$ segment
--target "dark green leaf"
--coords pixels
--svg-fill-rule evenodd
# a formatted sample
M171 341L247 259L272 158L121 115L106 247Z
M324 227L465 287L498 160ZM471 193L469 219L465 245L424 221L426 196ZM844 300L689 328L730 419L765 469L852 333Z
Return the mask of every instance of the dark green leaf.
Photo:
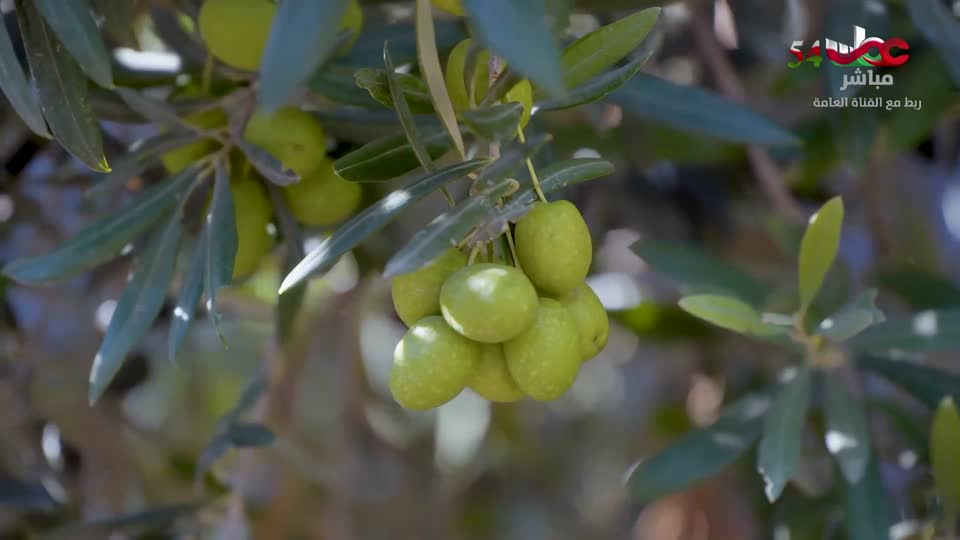
M558 192L572 185L612 174L615 170L613 164L608 161L597 158L575 158L554 163L540 170L539 175L540 186L543 193L547 195ZM535 203L537 196L531 186L514 195L506 206L503 213L510 214L509 208L515 206L525 207Z
M337 174L346 180L364 182L372 182L390 180L416 169L419 163L404 133L399 133L377 139L343 156L335 161L334 168ZM420 137L431 158L438 158L451 149L453 144L444 128L420 129Z
M510 139L516 136L521 117L524 110L524 105L518 102L493 105L488 108L465 110L461 114L464 124L475 134L490 142L498 142Z
M951 397L945 397L940 404L934 416L930 433L930 460L931 470L937 492L946 518L955 520L960 509L960 414L954 401Z
M745 397L725 408L716 422L709 426L689 433L648 459L643 460L628 477L627 486L632 498L638 502L645 503L687 488L701 480L717 474L747 452L760 435L763 424L762 420L771 402L766 395L754 394Z
M723 328L740 333L755 333L762 330L763 325L760 315L753 307L737 298L728 296L708 294L686 296L679 301L680 307L692 315Z
M139 48L137 38L133 31L136 26L137 4L128 0L93 0L92 4L95 11L103 20L102 26L112 39L122 46L135 49Z
M530 138L523 144L511 147L502 153L500 157L481 172L474 181L471 188L471 193L481 193L498 185L500 181L514 174L525 161L553 139L549 134L542 134Z
M208 238L206 230L202 230L196 241L190 261L185 271L179 294L174 309L168 336L168 358L170 362L174 362L190 325L193 321L197 307L203 294L206 276L207 246Z
M230 426L227 432L227 437L232 445L239 448L259 447L271 445L275 438L273 432L263 425L248 423L237 423Z
M219 326L219 313L217 305L217 295L220 288L229 285L232 279L235 258L238 247L238 236L234 205L230 188L230 180L223 161L218 161L215 168L213 197L206 219L207 247L205 287L209 301L209 309L215 326Z
M85 196L94 196L109 190L122 186L131 178L143 172L156 160L166 153L191 143L197 140L197 136L191 133L168 133L138 141L131 146L126 154L115 161L111 171L102 177L85 192Z
M405 98L412 112L416 114L431 114L434 110L429 91L425 83L417 77L409 74L396 73L395 76ZM394 103L390 93L386 72L381 69L363 68L355 72L355 84L368 91L371 97L388 108L394 109Z
M284 279L280 287L281 294L315 274L329 269L344 254L395 218L400 212L429 194L460 178L486 164L486 160L478 159L455 164L413 181L408 187L395 191L361 212L339 227L335 233L327 239L296 266Z
M51 137L43 117L40 104L17 56L12 41L5 24L0 26L0 87L11 105L20 117L34 133L47 138Z
M314 71L324 63L337 48L339 29L347 8L348 0L283 0L274 19L261 66L259 100L265 108L272 109L284 104L294 93L298 86L306 82Z
M86 74L104 88L113 88L113 81L110 56L105 47L98 28L86 0L33 0L36 6L56 35Z
M608 97L629 112L656 123L663 124L677 129L711 136L722 140L769 145L796 145L799 141L795 135L763 116L747 108L743 105L695 87L681 86L660 78L639 72L619 90Z
M390 277L415 271L427 265L451 247L456 245L472 230L486 219L494 210L498 199L508 195L517 189L519 183L509 178L486 192L473 197L434 219L426 226L416 233L412 239L388 261L384 271L384 277Z
M654 26L660 13L659 6L642 10L622 18L585 35L564 49L562 59L564 82L567 88L573 88L583 84L614 66L642 43Z
M874 540L890 538L890 532L892 515L890 501L882 479L878 461L875 457L870 462L862 479L856 484L846 486L846 511L847 533L849 540Z
M522 74L544 89L555 95L561 95L565 93L559 48L548 24L544 0L528 0L521 2L510 0L462 0L463 5L474 30L488 48L505 59L512 69Z
M37 257L14 260L3 269L4 274L22 283L41 283L73 277L115 256L125 246L166 214L188 190L198 173L198 168L192 167L145 191L125 207L93 224L51 252Z
M188 123L178 115L176 110L169 104L149 98L135 90L119 86L115 91L127 106L148 121L161 125L195 132L197 128Z
M800 457L806 415L810 399L810 372L806 366L788 367L782 373L783 385L766 415L764 422L763 435L758 446L757 459L757 468L765 483L764 491L769 501L773 502L778 498L793 474Z
M921 310L960 307L960 288L951 281L940 275L919 267L904 267L880 272L876 276L877 284L897 294L915 309Z
M176 257L183 230L180 213L176 212L169 220L166 226L153 237L142 256L138 257L131 278L117 303L99 350L94 359L90 375L89 401L92 405L98 400L121 367L128 354L150 327L162 308L174 274Z
M885 318L883 314L876 305L877 290L871 289L862 293L836 313L820 322L818 332L829 340L836 342L846 341L860 333L872 325L884 322Z
M420 136L412 113L397 79L397 74L390 56L387 43L384 43L384 55L385 73L391 97L400 122L412 150L421 166L428 172L433 172L435 168L431 157L423 141Z
M857 484L863 476L870 457L870 440L867 422L863 404L850 393L841 378L835 374L824 373L824 410L826 418L825 444L828 450L834 457L848 483Z
M151 527L161 529L169 527L179 519L195 514L202 509L206 501L152 507L145 510L131 513L98 518L66 525L43 535L44 540L74 540L78 538L92 538L89 533L95 531L105 533L97 537L101 538L110 536L110 532L121 530Z
M65 149L95 172L109 172L110 168L104 155L101 135L99 126L88 101L88 83L75 61L63 50L63 46L52 33L31 1L18 0L16 4L16 13L24 39L25 48L43 112L52 133Z
M956 85L960 85L960 24L944 3L939 0L906 0L905 4L909 13L915 24L917 30L924 35L929 43L938 50Z
M378 102L372 98L369 92L357 86L355 77L356 67L333 63L329 63L314 74L309 84L309 89L328 99L339 103L366 108L378 108Z
M653 48L644 54L637 56L628 63L621 67L603 74L576 87L568 93L565 97L552 99L536 103L536 110L540 111L561 110L600 100L612 92L620 88L635 75L637 74L653 53Z
M241 150L247 158L251 165L267 180L272 183L280 186L284 186L296 183L300 181L300 177L296 172L289 168L284 168L281 161L264 149L241 138L235 137L234 142Z
M892 350L915 351L938 351L955 350L960 348L960 310L952 309L936 311L922 311L910 317L890 320L869 328L846 342L851 347L860 351L887 351Z
M270 185L268 191L283 239L285 251L282 268L284 274L289 273L305 256L303 234L297 222L279 188ZM296 317L302 307L306 292L307 282L305 281L279 297L277 305L277 311L275 319L276 329L275 335L279 345L285 345L292 335Z
M834 262L839 246L842 229L844 212L843 203L841 197L835 197L826 203L810 219L802 240L799 255L799 265L798 272L800 299L804 308L808 307L813 301L820 289L827 274Z
M943 398L948 396L956 400L960 399L960 376L903 358L890 358L874 355L861 357L857 359L859 365L863 368L876 372L909 393L932 409L938 407Z
M345 56L338 58L343 64L362 67L382 64L382 53L384 41L390 42L392 58L399 65L417 62L416 30L413 20L389 21L385 18L370 18L364 21L364 28L351 49ZM462 21L450 19L437 19L434 26L437 46L440 51L448 51L467 36Z
M728 293L746 301L755 307L761 306L770 292L770 288L737 268L695 247L667 242L639 242L630 247L638 256L660 274L670 279L678 285L685 294L708 293Z

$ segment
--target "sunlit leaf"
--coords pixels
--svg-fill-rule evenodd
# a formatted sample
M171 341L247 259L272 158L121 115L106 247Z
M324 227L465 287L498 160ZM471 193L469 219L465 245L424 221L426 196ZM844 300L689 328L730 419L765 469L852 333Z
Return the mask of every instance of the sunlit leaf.
M555 95L561 95L565 92L559 48L548 24L544 0L528 0L521 2L510 0L461 0L474 30L488 48L505 59L513 69L527 77L537 85Z
M393 192L355 216L339 227L337 231L303 259L284 279L280 287L281 294L315 274L330 269L341 256L391 221L402 211L419 200L449 183L464 177L487 163L486 160L478 159L455 164L415 180L407 187Z
M922 402L932 409L938 407L944 397L950 397L956 400L960 399L960 376L937 368L925 366L915 361L902 358L892 358L876 355L858 357L858 364L863 368L878 373Z
M461 113L464 124L475 134L490 142L498 142L515 137L525 107L520 102L509 102L511 103L493 105L488 108L467 110Z
M346 180L364 182L372 182L390 180L415 169L420 165L404 132L377 139L341 157L334 162L334 168L337 174ZM449 151L453 143L443 128L419 129L420 137L430 157L435 159Z
M284 104L294 93L298 86L306 82L314 71L323 64L337 48L339 28L346 12L348 0L284 0L280 5L271 27L270 35L265 48L261 66L260 86L258 94L260 102L268 111Z
M622 106L626 111L653 122L667 125L675 129L708 135L721 140L768 145L796 145L800 140L790 132L767 118L741 104L698 88L678 85L666 80L644 73L638 73L620 89L610 94L607 99Z
M170 362L174 362L189 328L195 317L197 308L203 294L206 277L207 246L208 238L205 230L202 230L196 241L188 264L184 272L179 294L174 309L168 336L168 358Z
M40 104L47 122L55 138L69 152L95 172L109 172L110 168L104 155L100 128L88 101L88 83L76 62L64 51L64 47L53 34L32 2L20 0L16 1L16 14L23 36L31 73L35 82Z
M3 269L4 274L20 282L33 284L59 280L75 276L115 256L130 242L168 213L187 192L198 173L198 168L192 167L142 192L132 201L119 210L101 219L47 254L35 257L14 260Z
M395 77L409 106L412 113L419 114L431 114L434 110L429 91L425 83L415 76L403 73L396 73ZM395 105L391 96L386 73L383 69L364 68L356 71L354 76L356 85L368 91L371 97L384 106L393 109Z
M753 394L745 397L724 409L717 421L707 427L690 432L654 455L640 462L627 479L627 486L632 499L642 503L685 489L702 480L717 474L747 452L761 434L763 423L763 418L770 405L767 395Z
M844 207L841 197L835 197L829 201L817 212L810 219L801 243L798 272L800 299L802 304L805 308L811 304L819 291L827 274L835 259L839 246L844 214Z
M12 40L5 25L0 25L0 88L13 108L24 122L34 133L47 138L51 137L42 114L41 106L26 75L16 54Z
M825 441L827 449L834 457L848 483L855 484L862 479L870 457L870 440L868 426L863 404L850 393L842 380L834 374L824 373L824 410L826 418Z
M641 44L655 25L660 13L659 6L639 11L615 21L583 36L564 49L562 56L564 83L567 88L573 88L581 85L611 68Z
M753 333L762 326L760 314L748 304L734 297L718 295L703 294L687 296L679 300L680 307L689 313L701 319L726 329L741 333Z
M758 446L757 459L757 469L764 481L764 491L768 500L772 502L777 500L795 471L800 456L806 415L810 400L811 386L809 369L805 366L797 366L784 369L782 376L783 384L765 417L762 437Z
M89 400L92 405L100 398L123 364L128 354L150 327L162 308L174 274L176 257L182 232L181 216L177 213L169 219L167 225L152 238L144 253L137 259L132 275L117 303L99 350L95 356L89 379Z
M230 182L224 161L218 161L215 168L213 196L206 218L207 249L205 286L210 305L209 309L215 325L219 323L219 313L217 303L217 297L219 289L230 284L232 280L235 259L238 248L238 236L234 205L230 188Z
M453 141L462 160L466 157L464 145L457 121L455 111L448 93L440 63L431 5L429 0L416 0L416 25L417 54L421 70L425 79L434 108L437 112L447 132Z
M89 77L105 88L113 88L111 60L86 0L32 0L50 27L70 54Z
M889 497L881 475L878 462L875 457L870 462L862 479L854 485L847 484L845 489L846 501L846 514L847 535L850 540L874 540L890 538L892 519L892 512Z
M433 172L435 168L431 157L418 132L417 125L397 79L397 75L388 49L388 44L384 44L384 62L386 70L386 76L392 100L402 127L412 150L418 161L427 172Z

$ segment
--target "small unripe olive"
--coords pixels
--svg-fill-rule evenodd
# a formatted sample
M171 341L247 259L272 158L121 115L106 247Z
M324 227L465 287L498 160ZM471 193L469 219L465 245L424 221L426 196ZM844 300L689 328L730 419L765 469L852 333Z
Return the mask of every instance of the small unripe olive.
M519 102L524 106L519 125L521 129L525 128L529 121L531 115L533 102L533 92L531 83L528 80L524 79L512 87L506 94L504 100L506 102Z
M448 324L459 333L471 339L484 343L499 343L512 338L527 329L533 322L536 316L538 301L536 290L524 274L512 267L491 263L482 263L466 267L451 275L441 288L440 301L441 311Z
M394 399L403 407L414 410L425 410L439 406L454 398L465 388L469 378L480 361L480 345L467 339L455 332L438 316L429 316L415 323L406 333L397 345L394 352L394 363L390 374L389 385Z
M252 115L245 129L244 138L250 142L266 150L282 162L283 166L293 169L301 178L311 173L325 162L326 150L326 142L321 124L314 116L295 107L287 106L272 112L259 111Z
M344 50L351 48L358 38L364 22L364 17L362 9L359 5L357 0L350 0L347 6L341 25L341 30L350 30L352 35Z
M179 172L218 149L218 143L212 139L203 138L164 154L161 159L166 170L172 174ZM225 112L218 108L199 112L187 116L183 119L190 124L201 128L208 129L225 125L228 119Z
M605 347L609 334L609 321L607 313L596 294L587 284L583 283L577 287L570 293L558 299L568 310L573 317L577 325L580 345L581 358L585 361L593 358Z
M201 35L210 53L226 64L239 69L253 71L258 70L269 35L272 22L277 10L277 4L264 0L206 0L199 12L198 24Z
M581 362L578 333L576 323L569 311L561 304L553 299L541 298L536 320L530 328L516 337L504 343L503 347L509 371L513 379L521 390L536 400L545 401L556 399L565 393L573 384L577 376Z
M509 372L501 344L483 344L481 350L481 358L468 383L469 387L482 397L494 402L515 402L526 396L513 380Z
M450 248L427 266L412 272L394 277L391 284L393 303L396 311L401 320L408 326L427 316L441 314L440 303L440 289L449 276L467 265L467 256L454 248Z
M446 67L444 74L446 87L454 108L458 111L469 109L471 104L464 74L465 73L467 56L473 40L468 38L462 41L454 47L448 55ZM473 104L479 103L486 95L489 87L489 78L488 65L490 57L488 51L482 50L477 53L474 65L474 73L472 79L474 97Z
M262 260L272 249L275 241L268 231L272 213L272 208L265 189L260 181L248 175L237 175L231 180L230 187L234 206L238 245L234 264L233 279L240 279L248 276L256 270Z
M567 294L583 282L589 270L592 257L592 246L589 231L578 209L568 201L562 200L549 203L536 203L530 211L520 219L516 226L516 248L521 267L537 288L553 297Z
M431 0L432 4L438 8L457 16L464 16L465 12L461 0Z
M302 177L300 182L286 186L282 188L286 201L297 221L302 224L312 226L325 226L335 224L350 216L356 209L362 197L362 189L358 183L347 181L335 174L333 167L333 162L325 158L322 163L311 172Z

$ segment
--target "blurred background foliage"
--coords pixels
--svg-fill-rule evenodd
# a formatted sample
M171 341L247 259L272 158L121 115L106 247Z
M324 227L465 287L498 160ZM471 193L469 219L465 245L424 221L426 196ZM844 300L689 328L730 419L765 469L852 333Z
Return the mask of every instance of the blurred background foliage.
M431 414L405 412L391 400L386 384L393 346L405 330L393 311L382 265L446 204L431 196L309 284L305 306L285 349L272 341L283 254L277 251L250 280L221 292L223 345L208 317L192 325L177 363L167 362L166 338L173 312L172 298L95 407L86 403L89 367L126 280L128 260L123 257L61 284L35 288L4 282L0 332L0 538L39 538L621 539L678 540L852 538L850 520L889 520L901 538L923 538L941 511L932 487L928 457L929 409L886 379L867 372L857 382L868 408L878 483L868 486L890 509L857 507L815 431L824 421L815 414L795 475L781 499L768 505L750 459L674 495L641 504L624 488L628 470L687 432L716 420L721 405L767 385L791 359L783 350L711 328L676 307L684 284L725 272L712 256L778 287L767 305L792 310L795 259L806 217L833 195L843 195L847 212L836 266L824 287L822 313L831 313L859 291L877 287L881 309L892 319L917 311L960 307L960 177L957 85L960 80L960 4L933 0L699 0L684 2L626 0L548 0L563 42L645 6L663 5L657 28L642 47L653 52L640 77L604 100L573 110L535 114L531 130L555 136L536 162L599 155L617 165L615 175L564 192L583 212L597 247L590 282L615 320L607 350L586 365L570 394L555 402L492 405L468 392ZM96 178L53 141L37 137L5 103L0 113L0 261L48 251L163 174L151 169L101 197L84 195ZM309 86L335 158L400 125L352 82L355 68L382 66L383 41L389 40L396 65L416 59L411 3L363 1L365 24L350 53L314 75ZM177 21L195 12L197 1L93 0L114 59L114 78L120 86L196 85L205 62L202 47ZM837 94L840 74L831 68L787 67L792 40L852 39L854 25L864 26L871 37L903 36L912 56L886 92L923 101L921 110L816 109L813 99ZM107 157L121 156L132 142L156 132L111 92L91 86L91 104L101 120ZM658 272L630 249L638 241L677 242L696 253L671 272ZM463 21L435 13L441 57L467 34ZM923 357L930 365L955 371L955 354L933 351ZM387 194L393 183L365 186L367 204ZM782 135L777 125L790 129L803 144L769 144ZM956 349L960 336L945 332L938 349ZM17 33L10 2L1 2L9 32ZM307 230L307 250L331 231ZM674 83L668 87L642 78L650 74Z

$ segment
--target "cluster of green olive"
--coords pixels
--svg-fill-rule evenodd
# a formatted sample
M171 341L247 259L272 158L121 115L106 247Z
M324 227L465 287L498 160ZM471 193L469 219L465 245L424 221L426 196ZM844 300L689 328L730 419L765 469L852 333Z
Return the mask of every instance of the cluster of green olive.
M527 396L542 401L557 399L574 384L582 362L594 357L605 347L610 329L607 314L595 293L584 283L592 258L591 238L583 218L575 206L567 201L537 203L515 225L516 267L491 261L468 264L468 256L453 248L422 269L394 278L392 285L393 302L398 315L409 328L395 348L389 386L396 402L409 409L424 410L444 404L468 387L492 402L514 402Z
M282 188L284 198L297 221L306 226L329 226L342 221L354 212L361 202L362 192L358 184L344 180L335 174L332 160L327 156L325 135L320 122L312 115L295 107L287 106L271 112L257 111L251 117L243 133L246 140L266 150L299 176L300 182ZM198 19L199 30L211 55L234 68L253 71L258 70L277 5L269 0L207 0L201 8ZM231 154L231 189L237 220L238 247L234 268L234 279L245 277L254 272L262 260L273 248L275 241L269 231L272 209L263 180L237 151ZM163 155L163 163L168 171L175 173L219 150L219 143L212 139L202 139ZM202 129L226 128L228 117L224 110L215 107L184 118L188 122ZM342 26L358 32L362 22L362 13L356 1L351 0Z

